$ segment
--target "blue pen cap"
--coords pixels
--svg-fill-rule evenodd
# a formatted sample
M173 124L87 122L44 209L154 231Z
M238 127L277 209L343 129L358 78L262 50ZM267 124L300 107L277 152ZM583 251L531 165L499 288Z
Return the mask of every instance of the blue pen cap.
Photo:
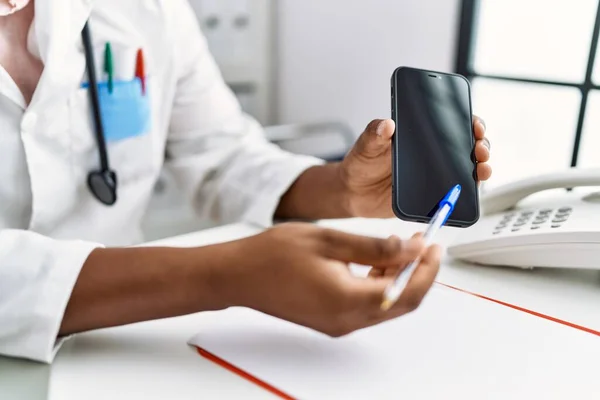
M452 213L454 209L456 203L461 193L462 188L460 184L455 185L439 203L439 209L441 209L444 205L448 205L450 207L450 211L446 217L444 223L444 225Z

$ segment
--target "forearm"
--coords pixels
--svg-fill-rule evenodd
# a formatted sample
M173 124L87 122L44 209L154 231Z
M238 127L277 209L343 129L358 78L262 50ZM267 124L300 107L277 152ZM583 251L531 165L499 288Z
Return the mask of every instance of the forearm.
M347 196L346 191L338 174L339 164L333 163L321 166L317 166L309 168L299 177L282 198L276 212L276 217L283 218L316 219L339 218L352 217L348 211Z
M143 321L176 316L207 310L221 309L229 306L220 288L222 283L220 270L230 263L231 252L218 248L226 245L190 249L168 248L144 248L98 249L92 252L81 270L63 319L59 334L61 336L89 330Z

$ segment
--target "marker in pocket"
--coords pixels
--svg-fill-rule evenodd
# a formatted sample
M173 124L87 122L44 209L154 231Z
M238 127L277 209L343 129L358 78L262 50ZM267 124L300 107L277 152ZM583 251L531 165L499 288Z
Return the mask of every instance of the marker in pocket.
M107 75L108 83L108 89L110 94L112 94L114 86L113 81L114 72L113 59L111 46L108 41L105 46L104 63L104 71Z
M144 54L142 49L140 48L137 52L136 62L135 77L140 79L141 83L142 91L142 95L146 96L146 78L145 67Z
M139 48L136 53L135 64L135 76L131 79L123 80L118 78L117 75L126 71L120 71L115 70L116 62L111 43L107 42L104 47L103 71L106 80L96 83L97 98L99 105L99 117L103 126L103 137L106 143L110 143L133 138L146 134L151 131L151 106L148 94L146 68L143 49ZM89 82L81 84L81 88L90 88ZM126 69L131 71L132 63Z

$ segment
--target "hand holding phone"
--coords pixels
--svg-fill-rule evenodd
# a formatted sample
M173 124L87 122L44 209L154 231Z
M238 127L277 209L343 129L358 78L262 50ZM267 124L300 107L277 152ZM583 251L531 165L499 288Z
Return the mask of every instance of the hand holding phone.
M461 200L446 224L466 228L479 220L479 203L477 182L470 86L466 78L459 75L436 72L404 67L400 67L394 71L392 78L392 118L396 124L396 131L393 138L392 161L392 204L395 215L400 219L416 222L429 222L432 216L436 213L439 202L454 185L462 185Z

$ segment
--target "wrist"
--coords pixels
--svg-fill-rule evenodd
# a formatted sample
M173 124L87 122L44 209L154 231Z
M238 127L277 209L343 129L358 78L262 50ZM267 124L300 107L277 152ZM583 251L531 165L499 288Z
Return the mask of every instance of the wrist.
M342 163L336 162L323 165L316 173L321 175L324 183L321 187L321 191L316 197L322 211L325 215L321 218L333 219L331 218L348 218L354 216L351 205L352 201L352 194Z
M359 216L355 211L353 206L353 202L355 195L351 188L350 182L349 175L344 167L343 162L335 163L336 171L337 189L339 193L340 197L339 203L344 213L346 218L354 218Z
M210 305L211 309L217 310L235 306L243 306L243 300L240 295L240 290L244 289L241 283L244 280L242 272L248 267L248 259L244 259L244 254L243 245L244 239L236 241L207 246L194 249L193 259L202 261L203 268L197 268L195 279L190 280L190 284L194 285L197 293L197 297L196 301ZM198 283L201 283L201 292Z
M348 187L343 179L341 163L330 163L307 169L296 181L282 198L277 213L278 218L294 218L314 220L320 219L343 218L351 217L349 204L350 194Z

